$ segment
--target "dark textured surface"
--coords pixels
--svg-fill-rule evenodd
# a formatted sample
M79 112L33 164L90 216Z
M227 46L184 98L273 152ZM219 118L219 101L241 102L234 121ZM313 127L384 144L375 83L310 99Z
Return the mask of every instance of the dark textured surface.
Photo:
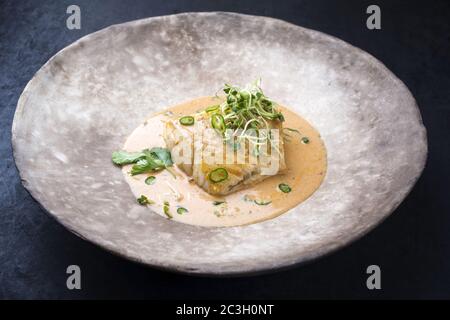
M446 2L414 4L410 1L379 1L382 11L382 31L370 31L365 28L365 8L371 3L360 1L322 1L289 1L279 5L261 2L257 5L248 1L193 1L189 5L179 2L151 1L137 1L132 5L117 1L90 2L77 1L82 11L82 30L70 31L65 28L65 8L73 2L2 2L0 9L0 113L1 142L0 181L1 185L0 200L0 297L11 298L450 298L450 240L448 235L450 227L448 188L450 151L447 139L449 130L450 108L448 90L450 84L449 45L449 29L450 5ZM382 61L410 88L420 107L429 138L429 158L424 174L412 192L391 217L360 241L332 255L305 266L274 274L247 278L225 279L196 278L165 273L134 264L111 255L74 236L48 216L22 187L11 155L10 129L17 100L26 83L47 59L68 44L86 34L112 24L145 17L187 11L206 11L211 10L235 11L276 17L339 37L367 51ZM365 289L365 268L371 264L379 264L382 270L382 290L375 292ZM72 263L80 265L82 273L82 291L68 291L65 286L65 268Z

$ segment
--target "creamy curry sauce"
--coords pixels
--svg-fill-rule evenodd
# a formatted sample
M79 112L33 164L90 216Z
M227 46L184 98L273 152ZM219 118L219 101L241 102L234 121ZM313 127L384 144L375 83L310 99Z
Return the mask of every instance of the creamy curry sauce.
M285 119L282 127L297 129L302 135L289 131L290 141L285 141L285 156L287 168L286 173L272 176L253 186L222 197L212 196L195 184L185 173L175 166L173 167L176 177L166 170L159 172L130 176L131 164L123 167L123 173L136 199L142 195L155 202L147 207L167 219L163 209L165 201L169 202L169 210L172 220L193 225L213 227L219 227L245 225L273 218L293 208L308 198L319 187L325 176L327 165L326 150L318 132L305 120L295 113L284 107L280 107ZM182 116L192 114L214 104L218 104L218 98L212 97L203 97L173 107L150 117L131 134L124 145L124 150L131 152L153 147L165 147L163 136L164 123L169 119L177 119ZM283 182L291 187L292 191L284 194L278 187ZM156 176L153 185L148 185L144 181L150 176ZM268 205L258 205L252 200L271 201ZM176 213L179 206L189 210L181 214ZM309 143L302 142L301 137L308 137ZM215 206L214 201L226 201Z

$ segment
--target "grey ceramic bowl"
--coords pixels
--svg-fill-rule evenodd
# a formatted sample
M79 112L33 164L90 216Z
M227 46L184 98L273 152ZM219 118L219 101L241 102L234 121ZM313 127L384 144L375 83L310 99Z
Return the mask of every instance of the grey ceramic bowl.
M112 26L84 37L58 53L40 69L26 87L19 101L12 130L15 160L24 184L34 198L53 216L71 231L103 248L144 264L186 273L224 275L266 271L307 261L341 247L362 236L390 214L408 194L424 167L427 152L426 135L415 100L402 82L372 56L336 38L271 18L217 12L213 13L190 13L145 19ZM110 161L111 151L121 148L127 135L151 113L190 99L212 94L226 82L244 84L262 77L266 94L302 115L320 131L328 151L328 171L322 186L304 203L277 218L248 226L225 228L204 228L172 222L138 205L120 171Z

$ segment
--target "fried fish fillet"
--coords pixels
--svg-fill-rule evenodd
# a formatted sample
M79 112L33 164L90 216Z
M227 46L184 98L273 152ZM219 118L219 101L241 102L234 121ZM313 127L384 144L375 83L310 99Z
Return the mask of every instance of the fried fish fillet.
M176 118L166 122L163 137L167 146L171 151L173 161L188 175L192 177L196 184L212 195L226 195L259 182L273 175L281 173L286 169L283 140L281 134L282 124L278 121L267 121L269 130L264 133L269 139L263 139L260 131L253 136L248 134L248 131L238 133L233 136L223 134L212 128L210 116L205 112L194 115L195 121L193 126L183 126ZM212 178L213 172L220 168L226 171L226 176L219 181Z

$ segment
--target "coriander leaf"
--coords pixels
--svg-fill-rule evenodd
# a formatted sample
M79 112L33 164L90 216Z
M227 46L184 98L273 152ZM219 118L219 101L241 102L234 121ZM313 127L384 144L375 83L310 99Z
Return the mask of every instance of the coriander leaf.
M154 202L148 199L145 195L141 195L138 199L137 197L137 202L141 205L153 204Z
M112 160L114 164L120 165L133 164L131 171L131 175L135 175L147 172L154 171L158 171L173 165L170 152L167 148L155 147L151 149L145 149L140 152L135 152L117 151L113 152L112 156Z
M131 172L130 172L132 176L135 175L147 172L152 170L152 166L147 159L140 159L142 160L138 160L138 162L134 165L132 167Z
M128 164L135 163L139 160L145 158L145 153L143 152L132 152L120 151L116 151L112 153L112 162L118 165L123 165Z
M145 160L149 163L150 169L148 170L156 171L161 170L165 168L165 165L163 161L157 157L154 153L147 151L146 152L146 156Z
M164 163L165 166L172 166L173 164L173 162L171 158L171 154L169 150L165 148L158 147L154 147L149 151L153 154Z

